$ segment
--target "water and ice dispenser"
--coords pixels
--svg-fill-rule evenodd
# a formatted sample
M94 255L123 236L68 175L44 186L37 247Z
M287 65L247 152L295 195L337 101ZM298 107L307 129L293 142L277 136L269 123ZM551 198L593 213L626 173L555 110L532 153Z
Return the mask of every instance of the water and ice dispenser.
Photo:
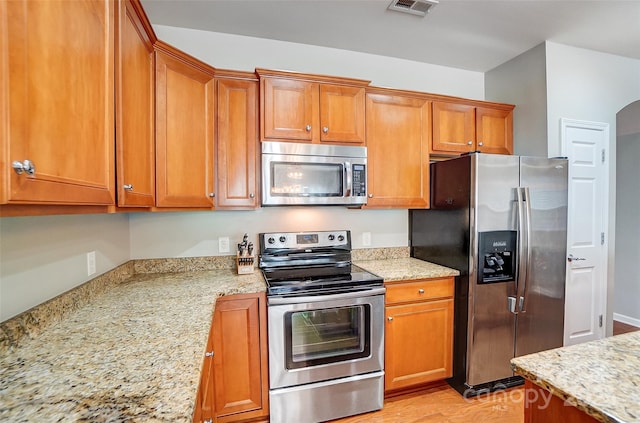
M491 231L491 232L479 232L479 250L478 283L489 283L509 281L515 280L516 272L517 250L517 231Z

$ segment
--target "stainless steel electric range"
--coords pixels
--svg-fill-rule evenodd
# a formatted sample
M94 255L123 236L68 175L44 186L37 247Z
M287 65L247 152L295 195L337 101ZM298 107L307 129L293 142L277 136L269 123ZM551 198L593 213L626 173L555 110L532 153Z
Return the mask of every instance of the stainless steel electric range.
M384 289L382 278L352 264L350 230L288 233L260 233L260 254L259 265L267 283L269 355L270 403L271 421L275 423L286 422L308 423L326 421L382 408L384 388Z

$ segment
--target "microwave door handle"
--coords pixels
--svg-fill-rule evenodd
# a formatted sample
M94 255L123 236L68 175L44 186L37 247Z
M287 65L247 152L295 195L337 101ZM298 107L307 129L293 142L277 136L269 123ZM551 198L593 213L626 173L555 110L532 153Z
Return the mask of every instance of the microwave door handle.
M349 197L351 196L352 188L352 170L350 162L346 161L345 163L344 161L344 171L345 175L344 182L344 195L345 197Z

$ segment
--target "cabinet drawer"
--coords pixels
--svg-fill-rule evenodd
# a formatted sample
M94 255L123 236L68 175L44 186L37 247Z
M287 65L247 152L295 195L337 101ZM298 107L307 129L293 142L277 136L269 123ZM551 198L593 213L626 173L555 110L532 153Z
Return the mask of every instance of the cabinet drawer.
M453 297L454 291L454 282L453 278L444 278L442 279L428 279L388 284L386 286L386 304L420 301L440 298Z

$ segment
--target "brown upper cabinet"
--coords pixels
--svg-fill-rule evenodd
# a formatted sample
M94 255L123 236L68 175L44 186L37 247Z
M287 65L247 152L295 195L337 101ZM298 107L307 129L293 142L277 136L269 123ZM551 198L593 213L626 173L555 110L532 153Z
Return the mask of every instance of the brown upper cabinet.
M427 208L429 204L429 147L431 131L430 118L431 102L415 93L373 88L367 89L366 102L366 144L368 148L368 193L367 208L375 207L384 208Z
M258 69L255 70L260 76L261 103L260 108L262 141L284 141L357 145L365 145L365 88L371 81Z
M156 206L161 207L181 207L213 208L215 196L214 165L214 132L215 120L214 69L165 43L158 41L155 45L156 81Z
M114 148L114 2L106 0L74 2L16 0L0 3L0 69L0 204L115 205Z
M224 209L252 209L260 206L259 167L258 110L258 94L259 88L258 81L254 73L230 71L216 69L217 126L216 130L217 152L217 208Z
M155 133L154 110L155 104L154 95L155 91L154 80L154 55L153 45L156 41L155 35L139 2L128 0L119 0L116 7L116 20L117 26L115 47L116 91L116 165L117 205L123 207L151 207L155 205Z
M431 153L435 155L456 155L467 152L480 151L484 153L505 154L513 154L513 105L478 102L461 102L433 101L433 137Z

